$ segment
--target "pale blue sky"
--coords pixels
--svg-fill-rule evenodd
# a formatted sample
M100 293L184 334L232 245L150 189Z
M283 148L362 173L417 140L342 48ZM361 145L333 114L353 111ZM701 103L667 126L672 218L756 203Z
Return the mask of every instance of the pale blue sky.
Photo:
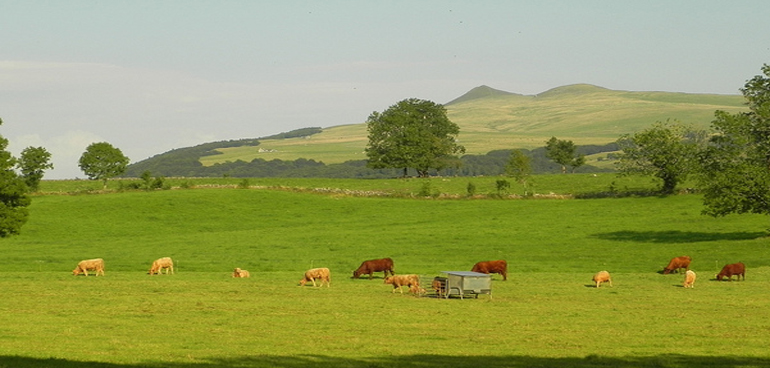
M84 177L76 161L89 143L106 140L121 149L134 162L173 149L218 140L258 137L310 126L324 127L363 122L372 111L382 111L399 100L414 97L445 103L480 85L523 94L536 94L561 85L587 83L620 90L736 94L746 80L759 73L763 63L770 63L770 28L765 1L240 1L0 1L0 116L4 121L0 134L9 139L15 155L26 146L43 146L53 153L55 168L47 178Z

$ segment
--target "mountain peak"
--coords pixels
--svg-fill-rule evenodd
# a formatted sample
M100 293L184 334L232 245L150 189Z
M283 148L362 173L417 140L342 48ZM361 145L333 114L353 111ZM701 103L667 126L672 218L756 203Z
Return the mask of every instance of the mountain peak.
M461 96L445 104L445 105L449 105L476 99L489 97L511 95L518 95L518 94L495 89L485 85L481 85L472 89Z

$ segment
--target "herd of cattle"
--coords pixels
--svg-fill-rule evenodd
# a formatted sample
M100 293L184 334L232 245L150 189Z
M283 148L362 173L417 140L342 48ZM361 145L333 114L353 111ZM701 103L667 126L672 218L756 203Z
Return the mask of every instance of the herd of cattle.
M358 278L363 275L368 275L371 280L375 272L384 272L384 283L394 286L393 292L398 290L403 294L402 286L406 286L411 293L420 294L426 291L420 285L420 277L414 274L402 275L395 275L394 268L394 261L390 258L366 260L353 272L353 278ZM680 256L672 259L662 272L664 274L675 272L680 273L684 270L685 277L683 287L693 289L696 278L695 272L689 269L692 257L686 256ZM304 286L309 282L316 286L325 286L330 287L331 273L328 268L314 268L306 271L299 282L299 286ZM490 274L496 273L502 276L503 281L507 280L507 262L503 260L477 262L470 271L481 273ZM83 274L88 277L88 271L92 271L97 276L104 275L104 259L99 258L80 261L73 271L73 275ZM737 281L745 280L745 265L742 263L726 264L715 277L718 281L725 279L732 281L732 277L736 276ZM174 274L173 260L169 257L164 257L153 261L148 273L150 275L166 273ZM600 271L594 275L592 280L598 289L603 283L608 283L612 288L612 280L609 271ZM444 295L446 284L437 276L433 281L431 287L439 295ZM232 278L250 278L250 272L235 267Z

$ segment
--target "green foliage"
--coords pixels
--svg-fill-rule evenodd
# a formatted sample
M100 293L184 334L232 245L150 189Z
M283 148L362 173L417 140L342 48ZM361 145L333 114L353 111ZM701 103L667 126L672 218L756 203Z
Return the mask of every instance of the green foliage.
M470 197L474 196L476 193L477 189L476 185L472 182L468 182L466 189L467 195Z
M570 140L560 140L555 137L551 137L546 143L546 157L561 165L562 169L562 173L566 173L566 166L572 166L572 172L574 172L576 168L585 164L585 159L584 155L577 153L577 146Z
M753 213L770 214L770 148L770 65L765 64L762 69L763 75L758 75L746 82L742 91L750 111L746 113L731 114L724 111L717 111L712 126L715 131L700 158L700 168L699 181L704 194L705 213L715 216L722 216L732 213Z
M510 182L504 179L497 179L495 185L496 183L497 196L501 196L508 193L510 189Z
M677 121L668 120L664 123L659 121L649 128L631 135L624 135L617 141L622 151L618 156L617 167L622 175L640 174L645 175L652 175L662 181L661 192L667 194L673 193L677 185L686 179L695 167L697 155L703 147L706 135L705 131L697 130L691 126L681 124Z
M81 156L79 162L79 166L84 173L92 180L101 180L105 188L108 179L118 176L124 173L130 160L123 154L121 150L106 142L100 142L89 145Z
M531 158L527 156L520 150L513 150L507 165L506 164L505 171L506 175L513 178L524 187L525 196L529 194L529 179L532 172L531 163Z
M399 102L381 113L374 111L367 120L368 142L366 152L369 160L368 166L374 168L402 168L405 177L409 168L415 169L420 177L426 177L430 169L440 170L458 164L456 155L465 152L464 147L456 143L456 138L459 133L459 127L448 119L446 110L443 106L430 101L417 99L407 99Z
M29 212L27 207L31 204L31 198L27 195L28 189L23 179L19 177L13 169L16 165L16 160L7 149L8 144L8 140L0 135L0 237L5 238L10 236L19 234L22 227L28 220L29 216ZM3 122L0 118L0 126Z
M54 168L53 163L50 163L51 155L44 147L27 147L22 151L17 164L21 172L23 178L30 191L35 192L39 190L39 184L43 177L46 170Z

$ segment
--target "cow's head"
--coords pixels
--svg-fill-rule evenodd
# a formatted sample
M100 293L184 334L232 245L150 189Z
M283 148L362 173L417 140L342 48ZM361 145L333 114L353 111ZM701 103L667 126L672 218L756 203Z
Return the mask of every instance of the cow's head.
M353 271L353 276L351 277L355 278L359 278L359 277L361 273L357 270L355 271Z
M78 275L82 272L81 271L79 268L77 268L73 270L73 275L77 276Z

